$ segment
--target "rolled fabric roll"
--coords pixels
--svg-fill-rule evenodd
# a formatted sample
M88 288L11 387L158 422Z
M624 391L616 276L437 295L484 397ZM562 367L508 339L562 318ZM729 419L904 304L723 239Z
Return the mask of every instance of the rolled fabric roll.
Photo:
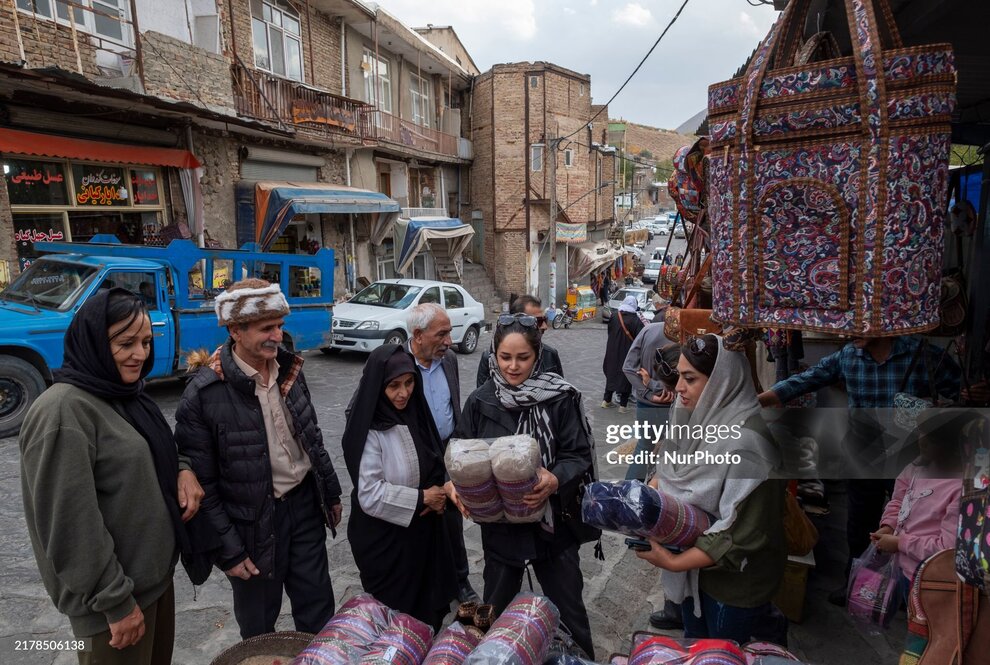
M742 649L746 658L747 665L771 665L777 663L781 664L788 663L792 665L797 662L800 665L800 659L785 648L771 642L755 641L743 645Z
M370 646L368 652L360 659L360 665L381 665L386 663L394 665L421 665L432 645L433 629L410 615L392 611L388 625Z
M588 485L582 501L582 519L587 525L632 536L654 539L663 544L683 548L689 547L711 526L712 518L708 513L696 507L650 487L637 480L624 480L615 482L596 482Z
M548 598L528 592L522 592L516 596L494 623L479 645L464 661L464 665L542 665L546 659L549 648L559 624L559 611Z
M369 594L359 594L346 602L328 622L305 649L292 661L291 665L325 665L329 663L338 663L347 664L356 663L368 652L368 648L388 626L390 610Z
M672 663L687 665L746 665L746 658L741 648L734 642L728 640L712 639L684 640L659 636L646 635L635 644L627 665L668 665Z
M489 445L486 441L478 439L454 439L449 443L445 456L445 464L449 476L463 504L470 514L473 521L483 523L500 521L504 516L503 505L492 470Z
M472 627L465 627L462 623L454 622L437 636L422 665L462 665L469 654L474 650L483 638L483 633Z
M628 665L629 661L629 655L617 654L612 656L609 662L609 665Z
M502 501L506 520L513 523L526 523L539 521L545 513L545 504L533 509L524 503L523 498L532 492L538 481L538 470L543 466L539 445L530 435L514 435L497 438L492 445L490 451L492 469Z

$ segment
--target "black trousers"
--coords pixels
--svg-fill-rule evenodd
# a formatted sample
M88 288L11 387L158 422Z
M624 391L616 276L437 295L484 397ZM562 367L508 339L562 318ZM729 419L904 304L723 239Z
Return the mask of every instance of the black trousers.
M846 578L851 568L852 559L860 557L870 542L869 534L878 529L885 504L885 496L888 491L892 491L893 481L881 479L850 479L848 482L846 538L849 552L845 568Z
M579 548L576 544L557 555L530 561L543 592L559 610L562 624L569 630L575 642L594 661L594 649L588 615L583 600L583 579L579 563ZM496 615L501 613L521 589L524 568L511 565L492 557L486 551L484 574L484 602L493 604Z
M233 592L234 613L243 639L274 631L281 608L284 589L290 600L295 629L302 632L318 633L335 612L335 600L330 578L326 545L326 529L320 507L315 482L311 475L290 493L275 501L274 512L275 543L274 568L270 576L255 576L248 580L229 576Z
M604 391L603 400L610 403L613 401L613 393L618 397L619 403L623 407L627 406L630 397L630 393L617 392L609 390Z
M449 504L443 514L445 525L449 534L454 560L456 574L459 587L466 585L469 581L469 567L464 539L463 518L459 511L453 505Z

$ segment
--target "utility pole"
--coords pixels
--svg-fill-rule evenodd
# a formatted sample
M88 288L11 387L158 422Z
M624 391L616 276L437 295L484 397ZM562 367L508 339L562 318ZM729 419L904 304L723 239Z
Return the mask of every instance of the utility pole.
M556 156L559 139L552 134L547 137L548 159L547 167L549 175L550 209L549 231L550 235L550 268L548 301L551 307L556 308L556 244L558 208L556 178Z

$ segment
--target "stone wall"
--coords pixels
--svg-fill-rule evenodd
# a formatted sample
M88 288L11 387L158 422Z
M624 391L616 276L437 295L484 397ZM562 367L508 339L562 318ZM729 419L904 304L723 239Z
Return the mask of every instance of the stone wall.
M4 285L8 277L12 279L19 271L17 257L16 244L14 240L14 228L7 187L6 178L0 176L0 261L6 262L7 271L0 270L0 284Z
M195 155L200 160L204 172L201 178L201 186L204 202L204 225L211 238L218 241L226 248L237 248L234 184L239 178L238 142L231 138L214 134L198 133L194 136Z
M169 99L184 101L214 110L232 113L234 106L231 71L229 61L222 55L214 54L193 45L157 32L148 31L141 35L144 61L145 89L147 94Z
M25 13L18 11L17 16L20 28L20 34L25 53L25 67L32 69L54 67L78 73L76 53L74 48L71 28L42 18L36 19ZM9 4L5 3L0 21L0 62L22 64L18 43L18 33L9 14L10 8ZM76 30L76 40L83 69L82 74L91 80L99 75L96 63L96 50L86 33Z

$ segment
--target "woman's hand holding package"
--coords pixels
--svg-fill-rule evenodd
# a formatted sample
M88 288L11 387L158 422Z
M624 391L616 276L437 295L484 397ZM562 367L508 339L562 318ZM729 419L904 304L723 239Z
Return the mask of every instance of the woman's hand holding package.
M532 492L524 496L523 501L529 507L535 508L546 502L549 497L559 489L559 481L555 475L545 468L538 469L538 482L533 488Z
M716 562L706 553L697 547L693 547L678 554L671 551L661 545L656 541L650 538L651 550L647 551L636 551L636 556L660 568L673 572L680 572L712 566Z
M111 635L110 646L117 649L122 649L136 644L141 640L145 633L144 614L136 603L133 610L126 616L120 620L109 625Z
M424 516L431 512L443 513L445 505L447 499L447 495L443 487L434 486L423 490L423 500L426 507L419 515Z
M205 495L205 492L199 483L195 473L190 470L182 470L178 472L177 487L177 494L180 508L184 509L182 516L183 522L188 522L198 511L201 501Z
M462 502L452 481L447 481L444 486L444 490L448 499L451 501L464 518L468 519L472 518L469 512Z

